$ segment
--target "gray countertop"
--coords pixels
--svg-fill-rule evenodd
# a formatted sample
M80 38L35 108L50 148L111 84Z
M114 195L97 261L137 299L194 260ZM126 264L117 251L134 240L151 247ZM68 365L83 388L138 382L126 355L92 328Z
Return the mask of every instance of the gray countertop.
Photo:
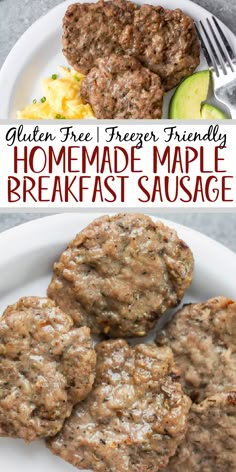
M27 28L40 16L44 14L51 8L62 2L60 0L0 0L0 67L16 41ZM211 213L188 213L168 213L164 216L169 219L184 224L208 235L221 242L236 252L236 214L227 213L221 214ZM227 24L236 35L236 0L195 0L196 3L205 7ZM0 214L0 232L22 223L41 216L40 214L20 213L12 213L10 214ZM178 7L178 2L173 0L173 8Z

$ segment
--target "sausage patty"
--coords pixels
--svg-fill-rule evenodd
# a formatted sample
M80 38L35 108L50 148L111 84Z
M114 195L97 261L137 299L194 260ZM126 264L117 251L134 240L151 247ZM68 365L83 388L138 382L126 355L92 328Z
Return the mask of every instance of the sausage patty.
M92 347L89 328L74 328L72 320L59 309L52 300L35 297L21 298L15 305L8 306L0 320L0 435L23 438L27 441L54 435L60 430L65 420L70 414L74 404L84 399L91 389L94 381L95 359L95 353Z
M106 58L113 54L120 55L128 54L137 58L150 70L159 74L166 91L174 87L184 78L191 75L200 62L200 47L193 20L180 10L169 10L151 5L145 5L139 6L131 2L123 0L101 1L95 3L79 3L69 6L64 18L63 51L69 63L76 69L86 74L94 67L98 58Z
M157 472L168 463L169 457L173 455L186 430L187 417L191 402L188 397L184 395L178 378L179 372L174 368L172 351L168 348L158 348L154 345L139 345L132 349L124 340L104 341L96 346L97 354L97 368L95 385L93 390L86 400L76 407L72 415L66 422L61 432L54 438L49 441L49 446L53 452L79 468L86 469L91 469L95 472L139 472L144 471Z
M91 105L97 119L160 119L162 115L162 106L164 93L159 76L145 68L134 58L130 56L124 56L112 55L107 58L98 59L96 67L92 68L82 83L81 90L81 95L85 102Z
M183 385L185 392L189 394L195 402L199 402L208 396L234 386L236 389L236 303L224 297L217 297L203 303L191 304L186 306L176 314L170 323L157 337L157 343L160 345L169 345L173 350L177 366L182 370Z
M179 9L173 10L167 10L161 7L156 7L144 4L134 12L134 17L133 34L129 36L129 40L125 38L124 46L127 53L133 55L152 71L158 74L161 78L164 89L167 91L175 87L185 78L192 74L200 62L200 47L195 26L193 20Z
M193 271L193 257L189 248L177 235L175 231L167 227L161 222L154 223L150 217L140 214L119 214L111 216L104 216L95 220L69 243L69 247L62 253L59 262L55 263L53 279L48 289L48 296L56 301L57 305L71 315L77 325L88 325L95 334L105 333L111 337L144 336L152 329L160 316L169 308L177 305L180 301L191 282Z
M223 392L207 398L201 404L192 406L189 417L189 424L187 433L185 438L179 447L175 456L170 461L169 466L162 472L228 472L236 470L236 390Z

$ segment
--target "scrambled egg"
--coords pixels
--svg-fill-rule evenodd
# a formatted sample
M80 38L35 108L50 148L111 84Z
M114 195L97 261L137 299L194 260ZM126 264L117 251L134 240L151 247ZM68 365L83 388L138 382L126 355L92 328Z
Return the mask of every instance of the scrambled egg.
M81 82L85 76L72 69L61 67L60 69L61 77L54 73L50 78L43 79L42 83L43 97L38 101L35 99L32 104L27 106L24 110L17 112L17 119L77 119L94 118L95 116L90 105L83 103L80 93Z

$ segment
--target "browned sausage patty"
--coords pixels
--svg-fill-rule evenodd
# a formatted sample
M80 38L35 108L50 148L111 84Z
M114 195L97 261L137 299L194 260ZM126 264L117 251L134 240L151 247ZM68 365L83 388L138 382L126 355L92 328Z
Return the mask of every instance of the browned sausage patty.
M204 400L201 404L192 406L190 413L188 430L185 438L179 447L175 456L170 461L169 466L162 472L232 472L236 470L236 390L217 394Z
M112 55L107 58L97 60L97 66L91 69L82 84L81 89L81 95L85 102L91 105L96 117L100 119L159 119L162 115L162 106L164 93L159 76L145 68L134 58L130 56L124 56Z
M98 58L108 57L112 54L124 54L125 52L121 46L120 41L120 35L125 33L129 35L129 31L133 24L134 20L134 11L138 8L135 4L131 2L123 0L101 1L93 3L76 3L69 6L64 17L63 24L64 29L63 42L63 51L70 65L79 71L86 74L93 68Z
M161 78L163 86L166 91L171 89L178 85L182 80L192 74L200 62L200 47L195 26L193 20L179 9L173 10L167 10L161 7L156 7L144 4L134 12L134 27L133 34L129 36L129 41L125 40L124 45L128 54L133 55L152 71L158 74Z
M236 303L224 297L219 297L210 300L204 303L192 304L186 306L176 314L171 322L162 332L158 334L157 341L158 345L169 345L173 350L176 363L182 372L183 385L185 392L189 394L195 402L199 402L207 396L217 393L233 386L236 388Z
M86 400L76 407L72 415L66 422L61 432L53 439L49 441L49 446L53 452L79 468L86 469L91 469L95 472L157 472L168 463L169 457L173 455L186 430L187 417L191 401L183 393L176 369L173 363L173 356L170 348L158 348L154 345L139 345L132 349L124 340L102 342L97 347L97 369L95 385L93 390Z
M87 396L93 386L96 357L91 343L90 332L88 328L74 328L71 318L56 307L53 301L45 298L29 297L20 300L14 305L8 307L0 319L0 435L23 438L27 441L54 435L61 429L65 419L70 415L73 405Z
M115 0L105 2L74 4L69 7L64 18L63 51L70 64L76 69L86 74L93 68L98 58L106 58L113 54L121 55L128 54L137 58L150 70L159 74L162 80L165 90L173 88L184 78L191 75L200 62L200 48L193 20L180 10L168 10L150 5L139 6L124 0Z
M167 227L160 222L155 222L147 216L140 214L119 214L112 216L104 216L95 220L69 243L69 247L62 253L59 262L55 263L53 279L48 289L48 296L55 300L58 306L71 315L77 325L88 325L95 334L105 333L111 337L144 336L152 329L159 318L168 308L175 306L179 303L192 280L193 270L193 257L190 249L177 235L175 231Z

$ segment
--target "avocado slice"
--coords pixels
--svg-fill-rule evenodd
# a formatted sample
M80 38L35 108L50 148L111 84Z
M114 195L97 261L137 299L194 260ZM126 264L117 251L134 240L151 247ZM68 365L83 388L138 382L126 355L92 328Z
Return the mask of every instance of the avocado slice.
M227 117L225 113L216 107L209 104L204 104L201 109L201 117L202 119L211 120L216 120L227 119Z
M182 82L177 89L171 101L169 111L169 118L174 119L180 119L184 120L191 119L202 119L201 112L201 108L202 102L206 101L208 95L210 84L211 75L209 70L204 70L193 74Z

